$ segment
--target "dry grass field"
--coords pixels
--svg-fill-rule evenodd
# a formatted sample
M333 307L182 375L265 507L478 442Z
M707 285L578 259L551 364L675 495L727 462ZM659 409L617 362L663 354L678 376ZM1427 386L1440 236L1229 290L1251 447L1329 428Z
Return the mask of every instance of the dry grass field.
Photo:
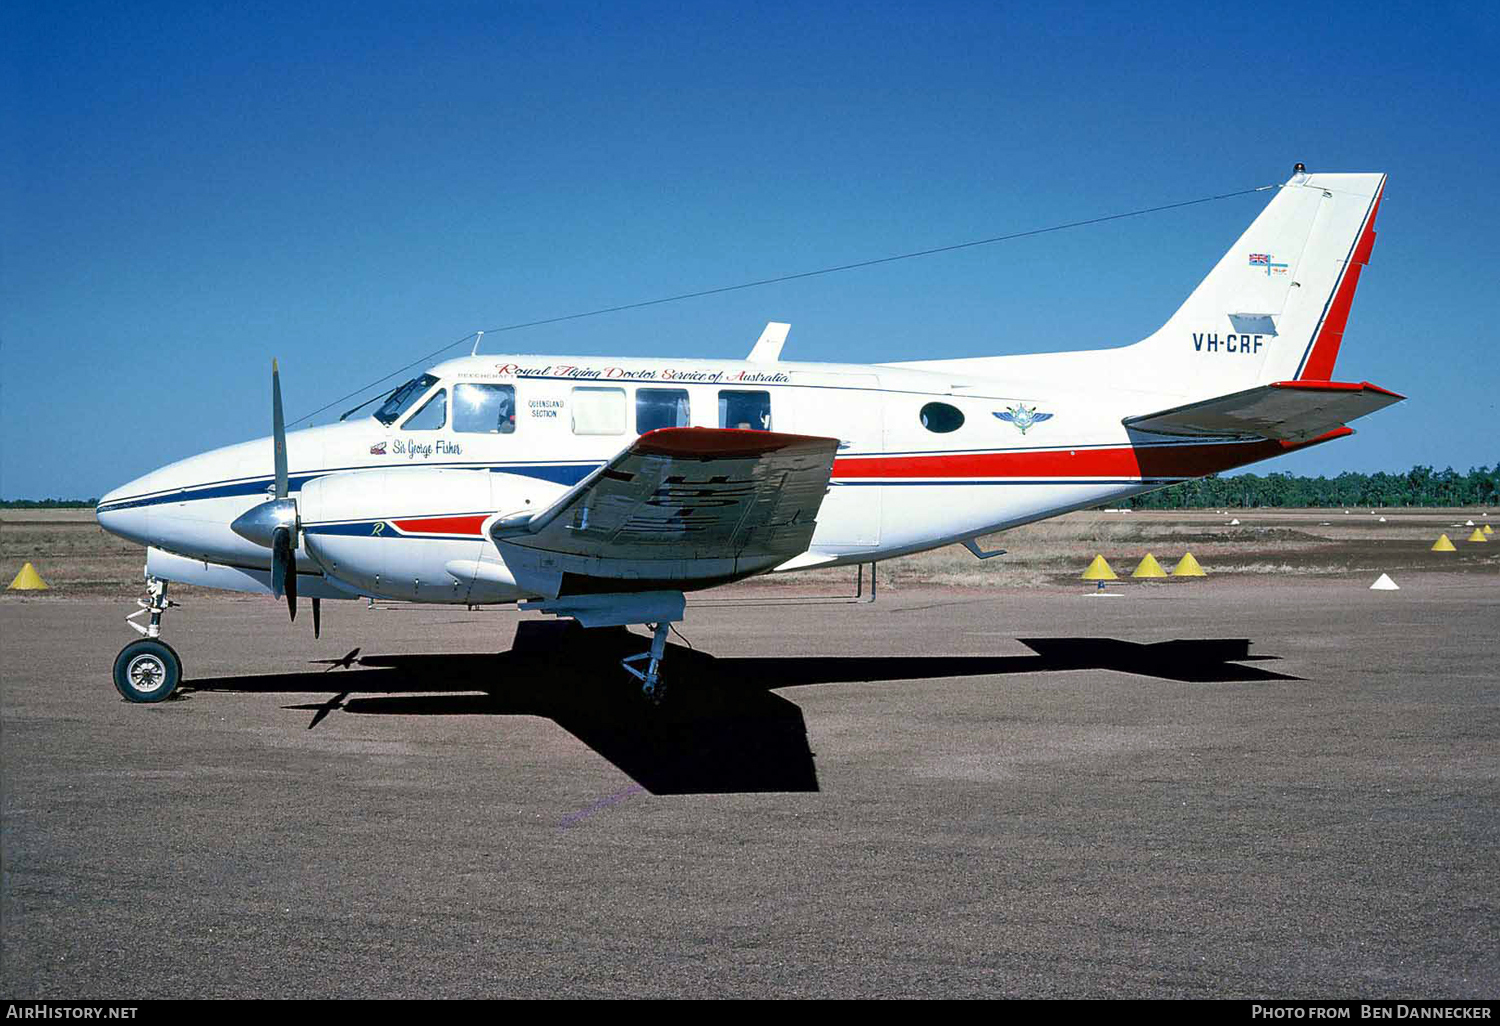
M1472 528L1457 527L1470 519L1480 525L1491 519L1483 510L1361 510L1152 511L1123 513L1081 512L1023 527L983 540L984 547L1006 548L1007 554L982 563L958 545L882 564L892 583L929 583L971 587L1048 585L1075 581L1096 554L1102 554L1121 577L1126 578L1148 551L1169 571L1185 552L1191 552L1209 574L1317 576L1441 569L1500 570L1500 542L1464 543ZM1445 532L1459 549L1457 553L1432 553L1431 544Z
M1483 544L1466 542L1466 521L1500 523L1500 511L1416 509L1309 510L1078 512L983 539L985 548L1006 548L1006 555L982 562L957 545L879 564L880 587L939 585L961 588L1060 586L1075 581L1095 554L1102 554L1124 580L1148 550L1169 570L1189 550L1210 575L1319 576L1441 570L1479 572L1500 570L1500 534ZM26 561L32 562L51 587L50 592L7 593L6 599L133 595L138 591L145 555L141 548L103 533L90 510L7 510L0 514L0 573L7 584ZM852 570L773 575L737 587L761 593L789 590L835 593L852 588ZM1428 550L1440 533L1447 533L1459 551L1442 555Z
M6 593L8 598L120 595L133 595L139 590L145 559L144 548L107 534L98 525L91 509L55 509L51 510L5 510L0 513L0 571L7 586L25 562L32 562L51 588L49 592Z

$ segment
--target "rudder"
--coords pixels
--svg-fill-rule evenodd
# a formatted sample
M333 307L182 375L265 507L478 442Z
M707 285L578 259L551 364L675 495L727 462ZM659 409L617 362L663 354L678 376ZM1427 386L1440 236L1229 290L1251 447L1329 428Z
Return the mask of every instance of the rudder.
M1361 268L1369 259L1374 241L1373 223L1385 182L1385 174L1308 174L1299 169L1160 331L1126 350L1147 362L1149 376L1162 387L1184 395L1210 397L1282 380L1330 380Z

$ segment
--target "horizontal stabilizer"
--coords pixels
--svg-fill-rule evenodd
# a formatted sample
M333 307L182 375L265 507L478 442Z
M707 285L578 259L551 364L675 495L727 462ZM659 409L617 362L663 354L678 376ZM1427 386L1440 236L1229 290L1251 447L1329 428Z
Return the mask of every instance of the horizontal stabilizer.
M1371 384L1318 381L1282 381L1146 415L1124 418L1127 428L1161 434L1196 437L1254 437L1290 441L1303 441L1324 435L1351 421L1403 400L1403 396Z

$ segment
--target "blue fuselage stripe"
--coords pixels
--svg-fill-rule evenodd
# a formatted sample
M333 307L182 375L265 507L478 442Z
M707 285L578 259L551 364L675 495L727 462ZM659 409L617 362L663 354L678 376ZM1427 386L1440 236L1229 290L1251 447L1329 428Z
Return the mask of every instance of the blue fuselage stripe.
M264 494L273 480L269 476L229 482L216 482L115 501L98 506L98 513L162 504L218 498ZM484 470L533 478L567 486L575 485L601 464L596 462L585 464L444 465L452 469ZM363 470L388 469L379 467L351 467L289 477L289 489L295 491L314 479L334 473Z

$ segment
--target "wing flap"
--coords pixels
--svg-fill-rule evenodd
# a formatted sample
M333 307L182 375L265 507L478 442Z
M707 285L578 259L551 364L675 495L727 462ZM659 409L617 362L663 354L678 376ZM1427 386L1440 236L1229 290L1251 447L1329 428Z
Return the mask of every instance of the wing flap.
M1197 437L1255 437L1287 441L1303 441L1323 435L1353 420L1404 400L1403 396L1371 384L1321 381L1283 381L1124 420L1128 428L1160 434Z
M737 429L667 428L645 434L535 517L496 523L490 534L509 564L595 578L646 581L720 579L766 570L806 551L829 480L838 443L836 439Z

